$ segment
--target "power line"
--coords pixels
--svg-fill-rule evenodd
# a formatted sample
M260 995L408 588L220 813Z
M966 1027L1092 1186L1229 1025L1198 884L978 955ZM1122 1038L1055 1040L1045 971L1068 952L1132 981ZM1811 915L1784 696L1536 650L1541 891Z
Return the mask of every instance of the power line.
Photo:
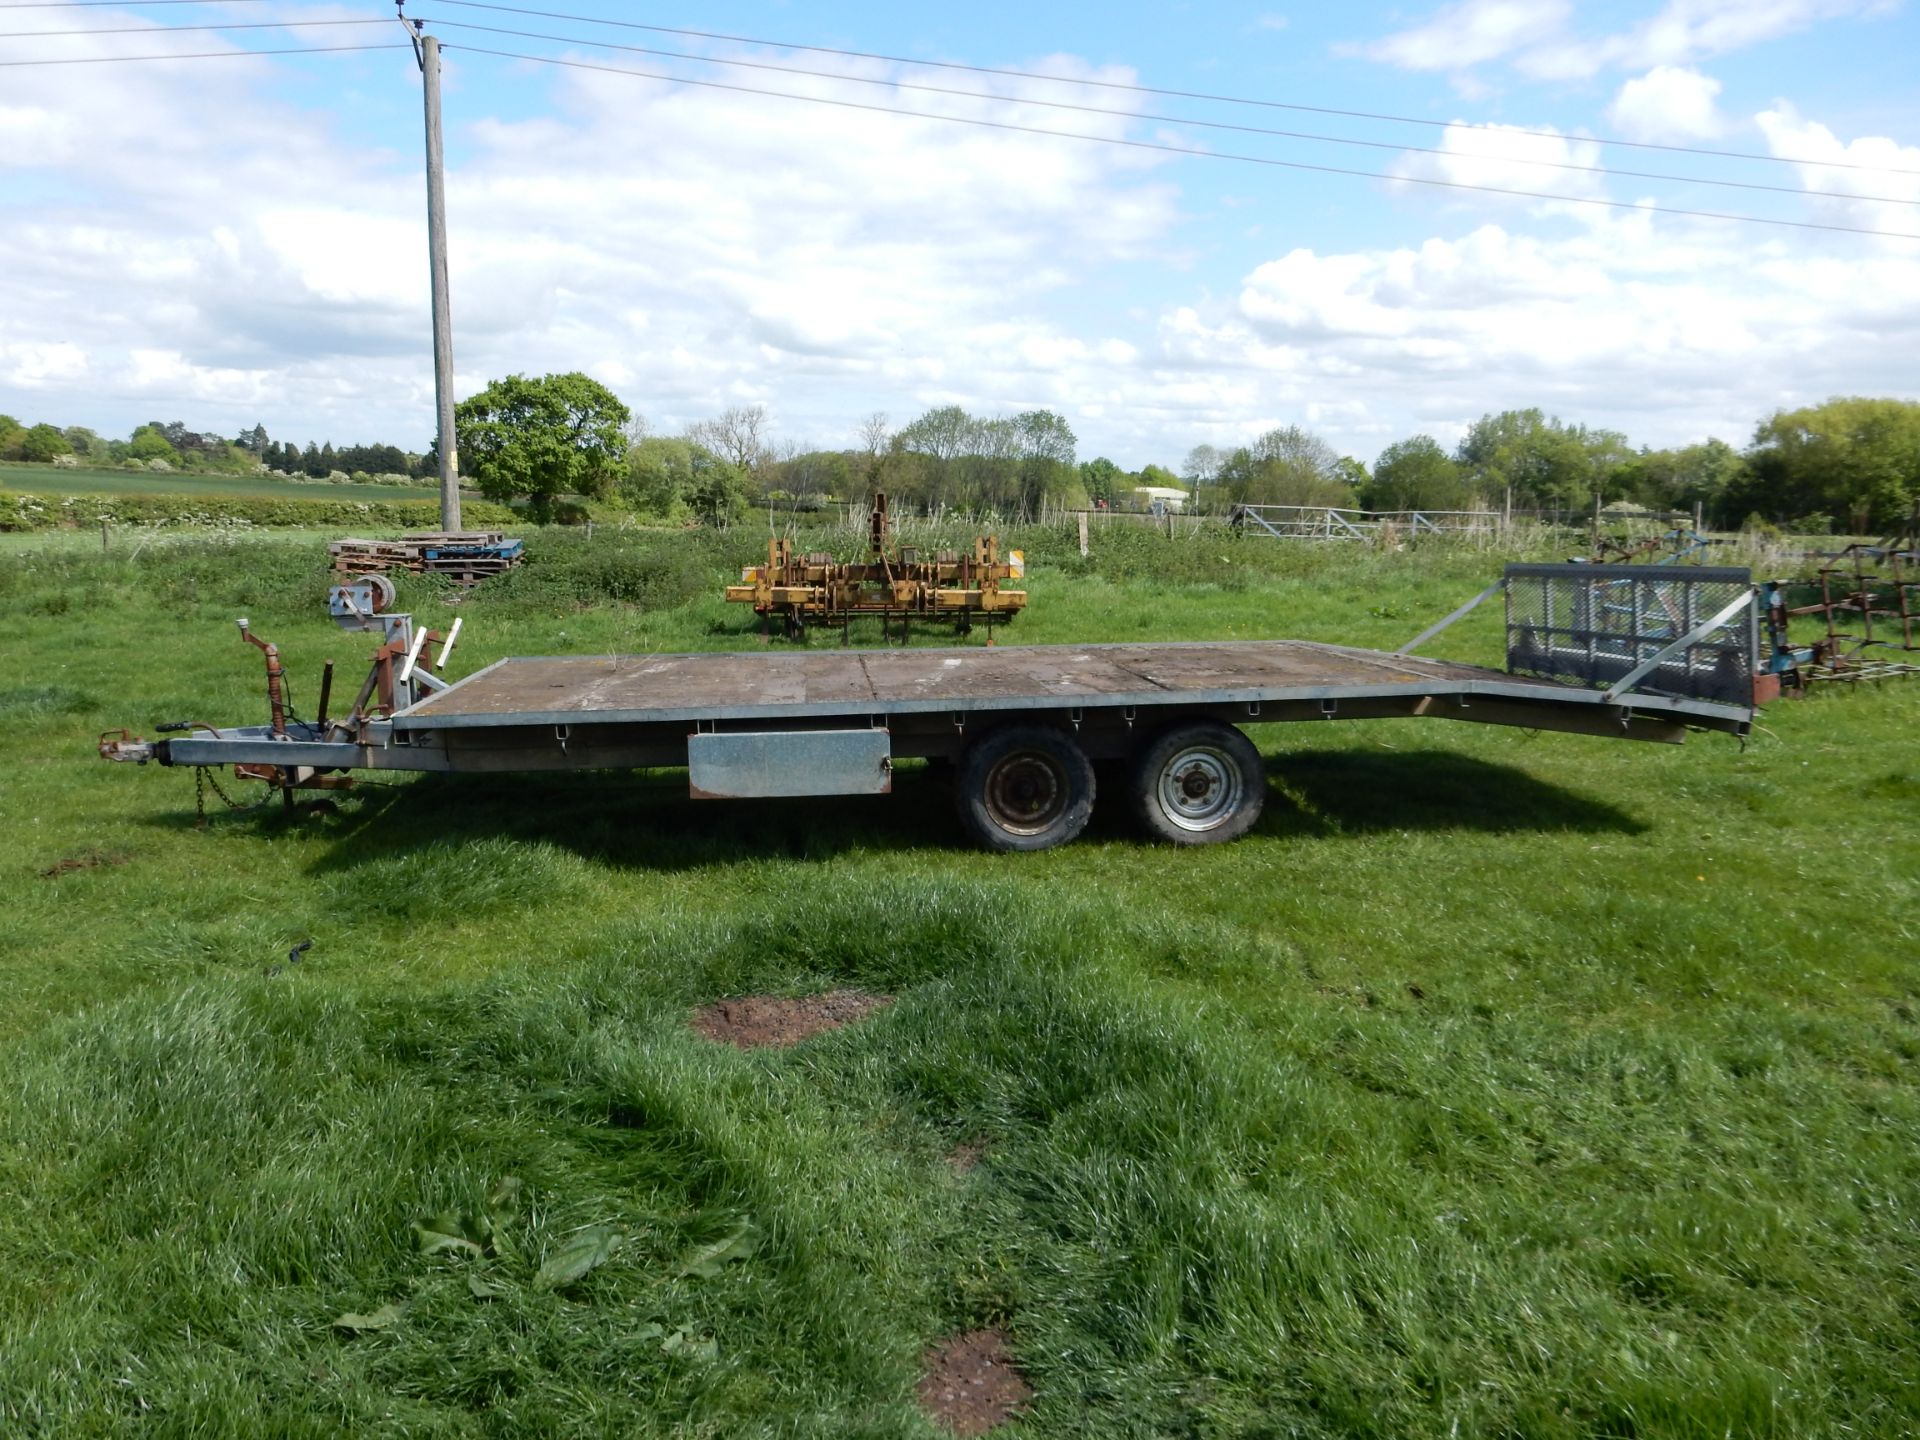
M1015 69L909 57L593 17L493 3L483 0L438 0L441 4L659 33L923 67L936 68L1219 103L1268 108L1420 126L1448 128L1456 123L1428 118L1318 106L1226 94L1180 90L1123 82L1061 76ZM1798 164L1906 175L1920 174L1920 169L1874 165L1595 137L1594 144L1771 163ZM1508 133L1540 138L1569 139L1558 131L1510 127Z
M1044 107L1089 114L1395 152L1526 165L1580 173L1801 196L1812 194L1828 198L1901 205L1920 205L1920 199L1828 191L1808 191L1805 187L1631 170L1536 158L1494 155L1200 119L918 83L740 59L705 56L676 51L438 19L432 23L460 29L660 57L940 95Z
M17 32L0 32L0 39L71 37L130 34L153 35L196 32L270 29L292 29L345 26L386 25L393 23L390 16L376 19L348 19L184 25L153 25L137 27L104 27L70 30ZM0 5L0 10L14 7Z
M1370 179L1648 213L1903 239L1920 240L1920 232L1901 232L1815 221L1801 221L1523 190L1420 177L1396 175L1268 157L1195 149L1142 140L1086 134L970 117L940 115L897 107L759 88L460 44L446 45L444 49L637 78L927 120L1110 145L1195 158L1224 160L1293 170Z
M940 115L913 110L684 77L462 45L445 47L474 53L653 80L902 116L1134 148L1192 157L1210 158L1315 172L1509 196L1663 214L1895 238L1920 239L1920 234L1820 222L1788 220L1725 212L1716 212L1590 197L1564 195L1416 176L1387 174L1266 157L1236 154L1116 137L1064 131L968 117ZM1686 184L1701 184L1822 198L1893 204L1920 204L1917 200L1796 189L1791 187L1644 172L1615 170L1573 163L1466 154L1425 147L1395 145L1391 143L1150 114L1073 103L994 95L990 93L883 80L767 63L711 58L634 46L503 29L464 22L443 21L458 28L674 58L776 71L804 76L880 85L944 95L1038 105L1081 112L1180 125L1190 125L1246 133L1469 159L1493 159L1573 171ZM104 56L0 61L0 68L196 59L232 58L246 55L265 56L343 53L408 48L400 45L363 45L357 46L307 47L211 52L184 52L162 55ZM386 24L385 20L330 20L295 22L268 22L226 25L104 28L89 31L0 33L0 38L27 38L33 36L139 33L146 34L194 31L274 28L299 28L360 24ZM478 8L513 10L517 13L549 14L494 5L478 5L478 0L441 0L445 3L473 4ZM38 4L0 4L0 10L57 7ZM197 0L129 0L133 3L163 4L193 3ZM1022 72L988 70L984 67L954 66L948 67L1004 74L1026 74ZM72 6L111 3L111 0L69 0ZM669 27L633 25L628 28L666 31ZM1150 87L1114 86L1155 93ZM1559 139L1571 138L1551 132L1516 132L1550 134ZM788 48L819 50L825 47L796 46ZM555 16L559 18L580 20L586 17ZM628 22L591 22L621 25ZM708 32L672 32L704 35ZM827 52L857 55L863 52ZM875 56L862 58L889 59L893 57ZM1059 79L1035 75L1027 78ZM1112 83L1068 81L1063 83ZM726 40L740 37L715 36Z
M211 52L185 52L170 54L131 55L22 60L0 60L0 68L13 68L160 61L244 58L248 57L293 55L297 56L387 50L407 50L408 46L401 44L376 44L316 47L299 47ZM158 0L158 3L174 3L174 0Z

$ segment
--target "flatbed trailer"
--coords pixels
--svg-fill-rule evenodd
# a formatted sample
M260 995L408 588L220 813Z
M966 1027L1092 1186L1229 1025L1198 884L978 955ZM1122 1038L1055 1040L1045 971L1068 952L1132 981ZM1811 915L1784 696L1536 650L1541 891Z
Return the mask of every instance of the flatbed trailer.
M888 793L898 758L951 762L963 828L991 849L1040 849L1075 838L1109 787L1152 835L1181 844L1234 839L1256 821L1267 790L1263 763L1240 727L1263 723L1425 717L1677 744L1690 728L1745 736L1753 718L1758 650L1754 590L1746 571L1684 567L1511 566L1501 582L1396 653L1297 640L508 658L451 683L414 662L424 648L405 616L379 616L388 640L351 715L302 723L275 708L275 723L150 741L103 737L107 758L196 766L235 765L290 792L362 770L460 773L686 767L694 799ZM1504 590L1507 602L1508 670L1429 659L1408 653L1478 603Z

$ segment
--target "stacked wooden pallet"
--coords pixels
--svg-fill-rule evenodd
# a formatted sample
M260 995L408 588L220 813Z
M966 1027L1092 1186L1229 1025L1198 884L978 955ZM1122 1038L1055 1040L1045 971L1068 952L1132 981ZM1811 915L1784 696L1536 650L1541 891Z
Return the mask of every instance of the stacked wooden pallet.
M396 571L442 574L462 584L473 584L518 565L524 556L523 542L498 532L434 532L408 535L396 540L343 539L329 545L335 572L344 575L390 574Z

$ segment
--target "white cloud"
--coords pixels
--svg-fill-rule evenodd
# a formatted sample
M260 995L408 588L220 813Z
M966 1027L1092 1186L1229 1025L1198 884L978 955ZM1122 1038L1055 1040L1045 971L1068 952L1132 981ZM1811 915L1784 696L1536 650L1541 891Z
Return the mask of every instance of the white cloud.
M1637 69L1682 65L1789 35L1826 20L1886 13L1889 0L1670 0L1650 18L1623 30L1595 35L1574 29L1575 6L1562 0L1460 0L1421 24L1363 46L1342 48L1404 69L1458 71L1493 61L1504 61L1532 79L1547 80L1585 79L1609 67Z
M1817 200L1814 218L1829 222L1911 235L1920 232L1920 146L1902 145L1888 137L1860 137L1849 142L1840 140L1827 126L1802 118L1793 107L1782 102L1755 118L1773 155L1796 162L1793 167L1810 196L1827 197ZM1887 247L1912 255L1920 255L1920 241L1892 241Z
M1729 52L1795 32L1821 21L1885 9L1880 0L1671 0L1663 10L1636 31L1623 57L1625 63L1680 63L1697 57Z
M28 389L80 380L87 374L90 359L83 348L70 342L19 342L0 345L0 374L9 383Z
M1672 228L1643 213L1595 219L1584 233L1550 240L1493 225L1412 247L1327 255L1301 248L1252 270L1235 302L1207 314L1182 311L1162 329L1165 361L1245 377L1263 410L1299 414L1316 405L1337 441L1357 448L1371 432L1346 405L1390 422L1385 440L1422 428L1446 438L1487 410L1533 405L1624 430L1637 441L1672 443L1715 433L1737 441L1775 404L1845 392L1915 394L1905 337L1920 319L1920 261L1889 251L1858 250L1811 265L1786 241L1756 242L1723 226ZM1736 243L1743 262L1726 263Z
M1600 144L1589 139L1503 125L1457 122L1447 125L1434 148L1438 154L1408 152L1399 157L1389 171L1396 177L1530 193L1533 197L1602 198L1606 192L1598 171L1602 163ZM1479 208L1494 201L1486 194L1474 194L1470 201ZM1538 198L1505 202L1532 207L1542 205ZM1565 209L1549 201L1547 209Z
M1362 54L1407 70L1455 70L1498 59L1559 32L1574 13L1570 0L1459 0L1420 25L1394 34L1363 48Z
M1628 139L1655 142L1672 142L1712 138L1724 132L1726 125L1715 104L1722 87L1720 81L1689 68L1661 65L1625 83L1606 113L1614 129Z
M1920 249L1848 237L1815 241L1568 205L1599 190L1599 177L1519 162L1592 163L1594 143L1577 135L1522 136L1500 126L1449 126L1434 157L1404 157L1399 174L1545 192L1558 200L1503 205L1499 226L1457 222L1455 205L1404 206L1425 242L1289 249L1238 277L1218 300L1174 231L1181 209L1162 160L1123 150L565 72L478 72L455 57L451 194L457 382L466 391L510 370L590 369L663 429L744 400L768 403L787 438L841 445L875 408L904 419L938 402L997 412L1046 405L1065 412L1091 452L1139 463L1314 416L1335 443L1361 454L1421 427L1447 437L1484 410L1538 404L1654 442L1743 433L1772 404L1846 391L1915 393L1907 339L1920 324ZM121 432L156 414L231 430L263 420L277 437L427 441L432 405L419 173L411 132L397 155L342 136L334 117L282 103L276 71L241 62L74 72L21 71L0 116L7 135L59 136L60 152L0 147L0 270L11 282L0 318L0 409ZM1920 167L1920 156L1882 140L1845 140L1779 106L1760 122L1818 195L1896 182L1838 168L1843 161ZM490 84L539 88L557 79L557 101L541 119L470 121ZM343 114L357 84L413 84L410 54L340 72ZM1051 68L1077 78L1129 79L1061 56Z
M849 388L891 391L881 404L906 412L934 393L988 410L1074 402L1094 372L1131 365L1131 345L1119 335L1068 333L1042 316L1047 298L1093 267L1162 254L1176 207L1156 156L1035 137L639 83L612 76L528 69L519 84L555 82L560 104L547 119L463 123L451 103L449 198L458 379L468 389L506 371L594 367L658 424L679 425L743 397L776 399L790 430L833 444L874 404ZM65 397L70 420L100 423L103 400L133 415L201 406L193 423L388 437L422 445L431 422L423 229L417 159L366 151L334 137L329 117L277 104L239 61L225 65L25 73L0 118L6 136L74 135L64 153L28 152L61 186L0 231L0 270L14 282L0 328L0 383L36 387L35 411L59 404L47 347L92 336L88 388ZM1061 89L1021 80L994 102L875 93L878 102L1054 125L1054 114L1018 102ZM1053 56L1036 67L1066 77L1126 81L1132 74ZM463 67L456 52L449 66L449 97L499 80ZM1076 128L1126 134L1125 117L1076 122ZM410 55L380 80L404 80Z

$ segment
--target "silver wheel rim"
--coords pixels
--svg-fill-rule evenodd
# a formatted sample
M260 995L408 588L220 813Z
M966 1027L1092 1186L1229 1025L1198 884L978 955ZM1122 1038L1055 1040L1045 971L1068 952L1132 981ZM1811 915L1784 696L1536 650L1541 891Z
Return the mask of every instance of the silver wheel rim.
M1228 754L1215 746L1198 745L1179 750L1161 768L1156 789L1161 810L1172 824L1186 831L1205 832L1226 823L1241 807L1245 787L1239 768Z

